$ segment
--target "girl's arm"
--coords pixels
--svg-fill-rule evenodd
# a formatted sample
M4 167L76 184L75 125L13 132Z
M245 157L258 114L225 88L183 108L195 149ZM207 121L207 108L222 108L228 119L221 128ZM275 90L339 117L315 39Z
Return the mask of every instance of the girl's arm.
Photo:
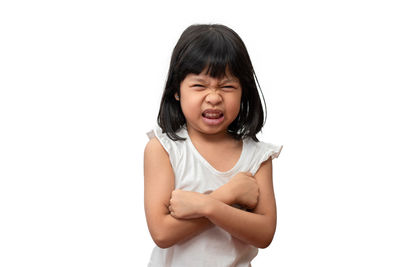
M169 247L183 240L191 238L211 226L212 224L206 217L187 220L175 218L171 215L168 208L170 203L171 193L174 189L174 173L167 153L157 139L153 138L149 142L145 148L144 159L144 197L146 218L150 233L154 241L159 247L164 248ZM243 174L234 177L232 181L206 196L210 199L216 200L220 203L224 203L230 205L235 203L242 204L253 207L257 204L258 190L258 186L255 180Z
M252 213L240 210L232 207L222 202L207 196L193 192L179 190L173 191L170 203L170 209L174 217L182 219L189 218L194 218L204 216L216 225L226 230L233 236L256 247L263 248L267 247L272 241L276 227L276 206L273 188L272 173L272 160L270 159L261 165L255 176L258 184L260 193L257 206Z

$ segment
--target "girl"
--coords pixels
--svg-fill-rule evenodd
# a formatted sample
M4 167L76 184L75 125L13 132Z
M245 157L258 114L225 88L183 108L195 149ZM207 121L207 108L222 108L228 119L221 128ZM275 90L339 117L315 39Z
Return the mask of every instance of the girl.
M240 37L231 29L222 25L192 25L184 31L174 49L172 56L167 80L158 115L158 126L149 134L150 140L145 148L144 161L145 212L150 234L157 245L152 252L149 266L197 267L202 266L249 266L252 259L256 256L258 249L267 247L272 241L276 226L276 210L272 179L272 159L279 156L282 147L257 141L256 135L261 129L264 123L263 105L257 87L255 74L246 48Z

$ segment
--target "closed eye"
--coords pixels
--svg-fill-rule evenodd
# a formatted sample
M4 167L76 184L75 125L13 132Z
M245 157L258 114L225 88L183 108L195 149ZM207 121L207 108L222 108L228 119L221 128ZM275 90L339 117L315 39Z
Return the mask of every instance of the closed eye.
M222 90L226 91L230 91L228 92L233 91L231 92L235 91L236 87L231 85L226 85L222 87Z
M206 86L202 84L195 84L191 85L191 88L196 91L204 91L206 88Z

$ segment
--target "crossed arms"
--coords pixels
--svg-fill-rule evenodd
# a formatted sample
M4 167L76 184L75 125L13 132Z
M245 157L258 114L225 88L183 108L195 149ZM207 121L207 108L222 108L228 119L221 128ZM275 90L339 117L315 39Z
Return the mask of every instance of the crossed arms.
M144 156L144 198L146 218L150 233L155 243L162 248L166 248L184 240L187 240L214 225L221 227L235 237L247 243L260 248L265 248L271 243L276 229L276 207L272 179L272 160L270 159L263 163L253 178L250 173L240 173L235 176L227 183L208 195L199 193L179 190L174 190L174 174L167 153L157 139L153 137L146 146ZM229 205L238 204L251 208L252 212L243 211Z

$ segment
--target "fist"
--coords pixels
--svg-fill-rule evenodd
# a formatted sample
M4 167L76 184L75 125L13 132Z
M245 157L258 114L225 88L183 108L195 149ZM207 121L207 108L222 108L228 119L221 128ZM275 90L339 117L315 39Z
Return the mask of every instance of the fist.
M195 192L186 191L180 190L174 190L171 195L170 203L168 208L170 212L170 215L178 219L192 219L196 218L203 217L202 211L206 205L208 196Z
M257 183L255 179L250 172L245 173L241 172L234 176L227 184L234 198L234 204L238 204L245 207L249 209L253 209L257 206L259 194L259 188Z

